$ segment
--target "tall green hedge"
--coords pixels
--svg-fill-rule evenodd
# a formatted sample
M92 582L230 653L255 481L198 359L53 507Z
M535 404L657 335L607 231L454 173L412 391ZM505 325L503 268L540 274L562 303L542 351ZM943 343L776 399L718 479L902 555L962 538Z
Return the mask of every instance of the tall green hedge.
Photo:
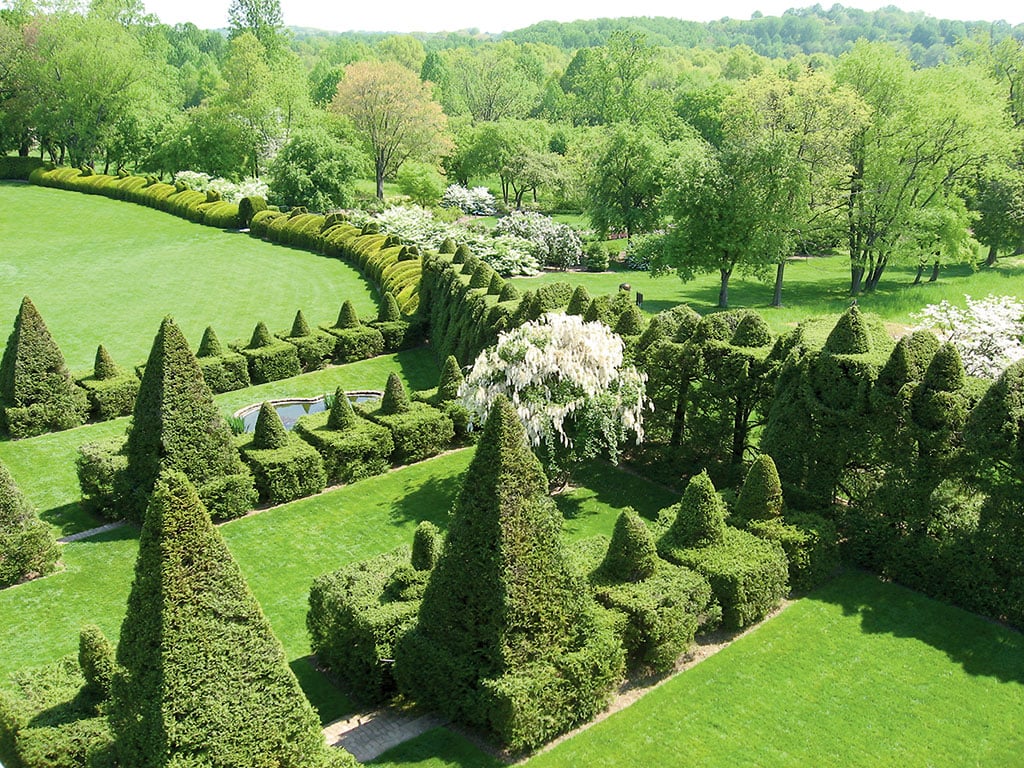
M39 519L35 511L21 492L5 465L0 461L0 588L6 587L34 574L44 575L51 572L61 555L50 528Z
M282 649L219 532L215 529L189 480L180 472L163 472L157 481L143 527L135 573L117 652L119 667L113 686L110 719L120 764L143 768L168 766L168 759L179 765L244 768L266 765L318 768L355 762L342 751L327 749L317 716L301 690Z

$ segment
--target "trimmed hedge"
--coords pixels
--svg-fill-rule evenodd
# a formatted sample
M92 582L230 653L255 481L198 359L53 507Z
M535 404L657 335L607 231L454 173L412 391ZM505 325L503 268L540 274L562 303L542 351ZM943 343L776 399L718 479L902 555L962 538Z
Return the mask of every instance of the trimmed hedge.
M99 345L92 375L78 379L78 383L86 392L92 415L97 420L107 420L130 414L133 410L140 383L139 378L131 371L123 371L115 365L104 347Z
M0 157L0 179L28 180L33 172L46 166L46 162L38 158L32 157L10 156L4 155Z
M328 484L349 483L385 472L390 466L390 458L395 449L391 431L387 427L358 418L343 429L332 428L329 423L330 413L320 413L300 417L293 430L296 435L317 450L322 458ZM342 400L348 402L343 392L336 396L335 404Z
M53 571L60 555L60 551L49 526L42 522L20 490L4 464L0 461L0 588L7 587L33 575L44 575Z
M197 354L197 360L204 379L214 394L248 388L252 383L249 374L247 359L243 355L222 347L212 326L207 326Z
M805 593L824 583L832 576L839 564L838 534L835 524L821 516L806 512L790 512L784 518L751 520L745 528L759 538L778 543L784 551L788 564L788 582L794 592Z
M126 471L128 461L125 451L126 440L122 435L103 440L84 443L77 448L76 471L85 507L94 513L117 517L118 513L115 509L115 487L118 482L118 476Z
M299 309L288 334L281 334L284 340L296 347L299 360L303 373L322 369L332 357L336 339L331 335L320 330L312 330Z
M425 403L410 401L400 381L393 374L389 377L388 389L380 403L366 411L367 418L389 429L394 443L393 464L410 464L435 455L446 449L454 437L454 426L450 417Z
M292 377L302 374L302 368L296 346L285 341L272 336L264 323L260 322L255 329L248 345L238 350L247 360L250 379L254 385Z
M316 450L297 436L287 433L276 411L267 403L262 403L255 432L240 439L238 443L243 460L249 465L255 480L255 485L261 501L276 504L315 494L323 490L327 483L322 459ZM267 427L266 421L276 421L274 425ZM272 432L274 437L268 437L267 432Z

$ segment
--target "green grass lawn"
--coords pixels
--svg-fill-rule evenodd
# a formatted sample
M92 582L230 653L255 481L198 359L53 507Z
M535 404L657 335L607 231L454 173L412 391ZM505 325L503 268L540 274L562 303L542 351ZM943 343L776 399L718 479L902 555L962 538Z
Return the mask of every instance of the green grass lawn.
M1024 735L1019 726L1024 704L1024 635L862 573L846 573L717 654L647 694L636 703L526 763L532 768L572 766L826 766L1017 766L1024 751ZM459 736L437 729L382 755L373 765L432 767L498 765Z
M171 314L195 347L207 325L213 324L223 342L249 337L257 321L264 320L272 330L289 329L296 310L301 308L311 324L333 322L344 299L351 299L361 315L375 314L376 304L370 284L352 267L341 261L196 224L146 207L77 192L0 181L0 210L4 211L0 239L0 344L5 344L23 295L31 296L73 371L90 369L99 343L105 344L117 363L127 366L144 361L162 317Z

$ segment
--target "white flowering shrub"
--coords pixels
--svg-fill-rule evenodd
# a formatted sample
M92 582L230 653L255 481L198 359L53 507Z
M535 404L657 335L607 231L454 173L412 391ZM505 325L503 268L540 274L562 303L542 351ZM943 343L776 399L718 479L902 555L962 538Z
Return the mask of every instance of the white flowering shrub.
M406 243L425 248L436 249L449 233L449 225L435 219L431 211L419 206L396 206L390 207L374 216L381 226L382 231L398 236Z
M469 189L460 185L454 184L447 187L440 201L442 207L458 208L467 214L482 215L491 215L495 213L496 207L496 202L494 197L486 187L476 187Z
M649 404L645 392L646 375L624 364L622 339L601 322L585 322L578 316L550 313L501 335L496 345L480 353L459 392L461 402L471 413L471 423L482 424L498 394L508 396L525 427L527 435L553 482L564 481L575 464L605 451L613 462L618 458L620 447L631 433L639 444L644 438L643 413Z
M531 251L531 243L521 238L510 236L491 237L479 244L473 251L477 255L503 277L523 275L528 276L539 274L540 270L540 264Z
M563 269L577 265L581 262L583 254L583 246L581 238L572 227L556 222L551 218L535 212L514 211L498 221L495 227L495 233L499 235L512 235L531 242L533 255L543 264Z
M952 342L958 348L966 373L994 380L1008 366L1024 357L1024 303L1012 297L991 295L977 300L965 295L966 308L960 308L946 301L928 306L912 316L921 322L912 330L928 329L935 332L944 341Z
M233 182L223 178L211 178L208 174L191 171L179 171L174 176L174 183L181 182L187 185L189 189L200 192L214 191L220 194L222 200L236 203L244 197L254 196L266 199L269 193L269 186L260 179L248 178L238 183Z

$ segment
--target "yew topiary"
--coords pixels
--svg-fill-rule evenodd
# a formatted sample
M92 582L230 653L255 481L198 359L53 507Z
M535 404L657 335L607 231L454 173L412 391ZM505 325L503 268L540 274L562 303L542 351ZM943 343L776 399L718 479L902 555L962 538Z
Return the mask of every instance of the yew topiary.
M429 521L422 521L417 527L414 534L411 562L413 568L420 571L432 570L436 565L442 551L443 539L439 529Z
M334 430L343 430L348 428L355 424L358 417L356 415L347 394L340 386L336 391L329 412L327 427Z
M472 253L469 247L464 244L459 244L455 250L452 261L455 264L460 264L465 262L472 257Z
M0 588L14 584L33 574L46 574L52 571L59 558L59 550L49 527L39 519L34 510L22 493L5 465L0 461Z
M465 380L462 370L454 356L449 355L446 359L442 368L437 393L437 398L439 402L453 401L458 398L459 389Z
M630 506L622 510L617 519L606 555L599 569L603 576L618 582L636 582L647 578L654 574L658 559L654 538L646 524Z
M871 344L870 333L858 306L854 303L840 318L828 336L824 345L823 351L827 353L851 355L856 354L863 354L871 351Z
M619 316L614 329L616 333L622 336L639 336L643 331L645 322L642 314L639 308L634 305L632 305Z
M391 373L388 378L380 408L380 413L386 415L398 414L407 412L410 408L410 401L407 393L400 379L396 373Z
M591 296L584 285L577 285L566 308L566 314L573 315L583 315L587 310L592 300Z
M768 454L760 454L750 466L736 503L735 514L741 522L756 520L778 518L782 513L783 499L781 483L774 461Z
M282 448L288 444L288 434L279 415L274 407L268 401L261 404L255 427L252 444L254 448L264 450Z
M224 354L224 350L212 326L208 326L205 330L197 354L197 358L212 357L216 357Z
M773 342L770 330L765 320L756 312L751 311L745 313L736 328L730 341L733 346L758 348L768 346Z
M114 648L98 626L90 624L82 627L79 637L78 662L85 681L85 693L97 701L106 701L110 695L116 668Z
M672 508L675 513L674 519L658 545L659 551L664 548L705 546L721 542L725 527L725 507L707 472L703 471L690 479L679 504Z
M274 339L264 322L260 321L255 327L247 348L250 349L258 349L268 347L274 344Z
M505 281L505 282L498 297L500 302L513 301L521 298L521 294L510 281Z
M361 324L353 304L350 300L346 300L342 306L337 320L334 327L340 329L358 328Z
M457 246L451 237L446 237L438 247L438 253L443 254L455 254Z
M291 329L289 333L289 337L305 337L311 335L311 330L300 308L296 313Z
M120 373L119 369L115 364L109 353L103 345L98 346L95 358L93 376L97 380L102 381L112 379L118 377Z
M392 322L401 320L401 312L394 295L391 291L386 291L383 296L377 318L378 322Z

